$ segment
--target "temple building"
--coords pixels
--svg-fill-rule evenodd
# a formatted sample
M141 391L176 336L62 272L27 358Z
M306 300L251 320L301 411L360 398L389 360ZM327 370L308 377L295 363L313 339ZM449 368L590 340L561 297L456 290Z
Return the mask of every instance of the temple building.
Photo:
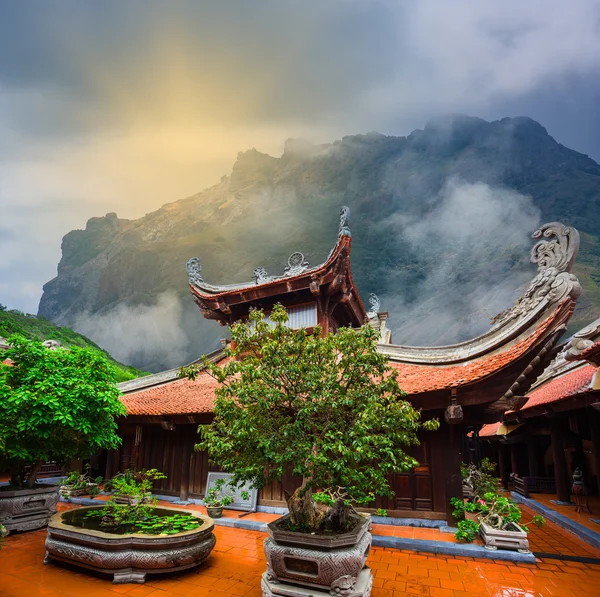
M379 498L372 508L385 508L390 516L451 520L450 497L462 495L460 462L469 459L468 436L474 437L484 425L497 422L507 413L519 413L527 403L530 389L556 355L558 339L562 336L582 288L570 271L578 251L579 237L577 230L553 222L535 231L531 259L539 270L526 290L513 306L496 317L490 329L479 337L453 345L436 347L414 347L393 344L391 334L386 325L387 313L380 312L378 298L371 294L367 311L352 279L350 259L352 241L348 208L341 208L337 242L324 263L311 267L302 253L292 253L283 272L275 275L257 267L250 282L230 285L215 285L204 280L199 259L193 258L186 264L191 295L203 316L225 325L247 318L250 309L261 308L268 314L276 302L288 308L290 326L311 328L319 324L325 333L347 326L358 328L367 322L379 331L378 350L387 356L409 401L428 418L438 417L442 423L438 432L423 432L420 446L410 452L421 464L411 472L393 475L390 480L394 498ZM119 425L124 442L120 450L107 454L106 477L127 467L158 468L169 476L157 487L158 492L183 498L204 496L207 473L211 469L206 453L193 451L198 424L211 421L216 381L205 372L195 380L179 379L177 369L119 384L128 415ZM301 482L290 473L280 482L260 489L258 506L284 506L284 490L293 491ZM207 356L216 364L227 358L222 348Z
M569 340L526 395L527 400L520 410L506 412L498 422L485 425L479 433L483 452L498 463L503 485L513 482L515 490L527 497L536 493L556 494L558 501L569 503L573 476L578 467L582 473L587 492L600 496L600 318L578 332Z

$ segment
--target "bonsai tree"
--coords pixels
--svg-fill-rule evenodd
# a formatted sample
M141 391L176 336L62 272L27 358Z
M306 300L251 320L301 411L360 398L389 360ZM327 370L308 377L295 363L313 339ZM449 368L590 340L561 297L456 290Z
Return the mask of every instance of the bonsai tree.
M376 351L377 334L369 325L357 330L346 328L325 336L317 325L311 332L286 328L287 314L282 306L276 305L267 323L261 311L252 311L249 323L238 323L231 327L232 348L227 349L231 358L223 368L205 359L203 365L221 384L216 391L215 416L212 424L199 426L201 440L195 448L208 451L211 460L233 475L232 483L249 482L259 488L272 479L280 480L287 469L302 477L302 485L291 495L286 495L292 529L344 529L353 503L373 502L375 495L392 495L387 476L392 473L409 471L419 463L403 451L405 447L418 444L417 434L422 427L431 430L438 428L438 421L421 422L419 413L404 398L394 371L387 365L387 358ZM180 375L194 379L201 367L191 366L182 369Z
M167 478L164 474L156 469L132 471L128 474L113 479L115 488L130 498L127 504L119 504L116 500L116 496L112 496L101 508L91 510L86 514L85 519L99 519L98 526L102 531L118 533L123 532L149 534L157 535L162 534L170 535L195 529L202 525L203 521L189 512L183 512L172 515L163 515L156 513L157 498L153 497L150 492L154 481Z
M458 529L455 535L456 541L472 542L480 529L480 524L484 523L493 528L503 530L515 530L512 525L517 524L527 533L529 533L528 524L532 523L539 528L545 524L545 519L539 515L535 514L527 524L522 523L522 514L519 506L508 498L495 491L491 491L484 494L481 498L477 498L474 502L466 502L461 498L454 498L450 500L454 509L452 515L460 521L456 525ZM478 520L460 520L465 518L465 512L478 513Z
M26 487L33 487L42 464L50 459L62 462L88 457L101 449L115 449L120 442L114 417L125 415L125 409L119 399L120 393L116 387L113 368L99 353L75 347L50 350L37 341L31 341L19 336L10 336L9 341L11 347L3 355L11 364L0 364L0 464L10 467L12 487L23 487L25 478L25 467L30 466Z
M103 477L99 476L94 479L91 478L91 467L88 462L84 467L84 472L72 471L68 474L66 479L61 486L61 497L69 497L71 492L84 491L89 493L91 498L93 498L99 494L99 490L98 485L102 482Z

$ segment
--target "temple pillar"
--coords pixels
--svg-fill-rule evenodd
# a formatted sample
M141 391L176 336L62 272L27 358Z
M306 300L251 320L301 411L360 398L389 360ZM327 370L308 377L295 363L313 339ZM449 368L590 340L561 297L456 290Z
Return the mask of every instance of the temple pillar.
M558 501L570 502L570 491L566 460L564 453L564 438L565 434L564 421L558 418L550 418L551 445L554 464L554 471L557 494Z
M509 476L508 465L506 455L506 447L502 444L498 443L498 456L499 474L501 481L502 486L506 489L508 489L508 484Z
M598 494L600 496L600 417L596 411L590 409L589 416L589 422L592 446L592 455L595 471Z
M116 473L118 468L118 452L115 450L108 450L107 453L106 466L104 475L104 479L107 480L111 479Z
M539 469L537 453L537 448L535 438L533 435L527 435L527 449L529 472L529 476L534 477L539 477Z
M190 467L193 445L191 438L184 438L183 447L181 457L181 476L179 500L182 502L187 502L189 495Z
M450 504L450 498L455 497L462 497L463 493L462 482L462 477L460 467L462 461L461 446L461 439L462 431L459 425L447 425L448 431L448 443L444 453L446 512L448 522L453 521L452 512L454 508Z
M511 472L518 475L520 471L519 472L518 459L518 453L517 451L518 447L516 443L511 443L510 448Z

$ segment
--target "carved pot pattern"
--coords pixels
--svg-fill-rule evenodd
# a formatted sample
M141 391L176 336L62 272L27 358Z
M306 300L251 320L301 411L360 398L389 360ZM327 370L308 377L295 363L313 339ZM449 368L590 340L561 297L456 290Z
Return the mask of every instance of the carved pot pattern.
M144 582L146 573L161 573L187 569L201 564L208 558L217 541L213 532L214 524L209 518L195 512L195 516L204 520L204 524L198 529L167 536L135 535L113 535L103 532L88 530L64 524L60 513L53 516L48 527L45 563L55 560L63 561L89 569L114 574L115 582ZM175 512L181 513L181 510L171 509Z
M364 532L354 545L328 550L323 550L295 545L280 544L272 537L268 537L264 543L264 549L267 561L267 571L266 576L270 583L288 582L305 586L328 590L330 594L342 596L351 595L359 575L365 565L370 549L372 538L370 532Z
M8 532L33 530L41 528L47 525L50 518L56 511L56 506L59 499L59 488L55 486L47 486L42 488L7 491L0 492L0 524L4 525Z

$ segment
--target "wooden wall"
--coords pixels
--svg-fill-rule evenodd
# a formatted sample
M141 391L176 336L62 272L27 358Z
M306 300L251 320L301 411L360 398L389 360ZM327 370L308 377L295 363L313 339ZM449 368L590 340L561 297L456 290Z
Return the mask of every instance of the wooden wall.
M182 488L182 481L191 497L200 498L204 496L207 473L211 470L216 471L219 467L209 466L206 452L193 451L193 446L198 441L197 424L177 424L174 431L163 430L158 424L143 424L137 432L139 444L135 446L136 436L135 426L129 425L119 430L124 442L119 450L108 455L106 478L128 468L156 468L165 473L168 478L155 484L155 492L167 495L179 495ZM459 465L460 455L458 449L452 449L447 426L443 426L436 432L423 434L421 445L408 450L421 464L410 473L393 475L389 480L395 494L393 498L378 498L371 508L385 508L390 516L433 518L446 518L449 511L449 497L460 490L460 479L457 486L456 474L460 477ZM283 478L283 483L273 482L259 491L259 505L270 506L285 506L284 489L291 493L300 485L302 479L289 473ZM453 477L448 471L457 468ZM186 483L186 461L189 465Z

